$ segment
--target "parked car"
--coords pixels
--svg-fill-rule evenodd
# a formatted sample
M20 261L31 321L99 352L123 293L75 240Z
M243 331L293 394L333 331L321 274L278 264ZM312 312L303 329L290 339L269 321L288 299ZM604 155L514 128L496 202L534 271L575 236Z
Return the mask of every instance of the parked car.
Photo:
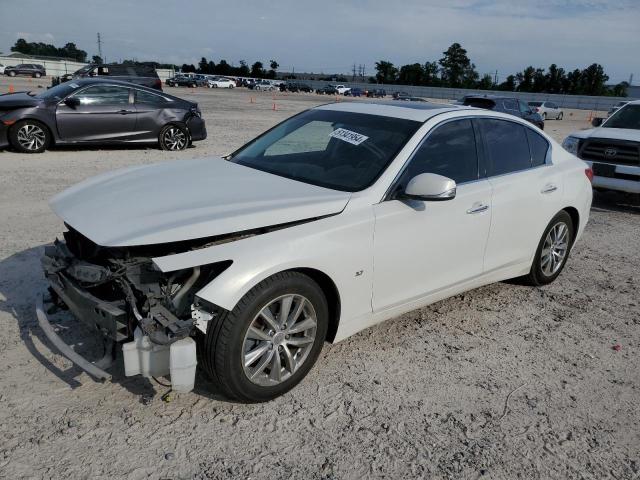
M5 72L5 65L1 63L0 64L0 75L4 74Z
M8 66L4 68L4 74L11 77L19 76L28 76L36 78L39 78L46 75L46 70L42 65L38 64L20 64L15 66Z
M401 99L411 96L406 92L395 92L392 94L392 98L395 100Z
M609 117L619 109L623 107L630 102L628 101L620 101L615 105L610 108L608 112L608 117Z
M194 77L177 75L176 76L169 78L165 81L166 85L173 87L178 87L182 86L192 88L198 87L198 81Z
M370 98L382 98L386 97L387 94L385 89L373 89L367 91L366 96Z
M338 91L334 85L326 85L326 86L316 89L316 94L337 95L338 95Z
M206 139L206 128L197 104L135 84L102 78L89 78L69 81L41 92L20 92L0 96L0 148L10 146L21 153L41 153L51 145L129 143L158 143L163 150L181 150L187 148L191 142Z
M257 91L271 91L276 90L276 88L272 83L267 80L259 80L253 85L253 89Z
M559 106L556 103L548 101L541 102L539 101L528 102L529 107L534 111L542 116L543 120L552 119L559 120L563 120L563 112Z
M162 83L154 67L143 64L90 64L78 70L71 74L66 74L59 78L61 82L68 81L72 79L104 77L114 80L125 81L162 91Z
M470 95L463 98L463 105L501 112L516 116L524 119L535 125L540 129L544 129L544 119L540 114L534 111L524 102L516 98L510 97L488 96L489 95L481 96Z
M519 118L490 111L435 104L373 104L346 102L316 107L286 120L230 155L227 160L207 158L139 166L92 178L54 197L50 205L66 226L65 241L46 248L43 264L53 298L37 306L38 319L49 339L82 368L89 368L97 378L109 378L109 373L85 361L63 344L48 322L46 311L62 304L94 331L106 336L107 345L123 343L125 374L168 375L183 391L194 387L195 369L174 369L174 360L190 367L199 362L219 392L245 402L267 401L285 393L303 379L316 361L325 341L337 342L379 322L482 285L517 277L534 286L552 283L561 274L573 246L585 229L591 203L590 169L544 133Z
M363 95L363 90L360 88L359 88L355 87L357 88L352 88L345 92L344 95L345 96L359 97Z
M348 87L344 85L336 85L335 88L336 89L338 94L341 95L343 95L350 90L350 87Z
M214 77L208 79L207 84L209 88L226 88L231 89L236 86L235 82L230 79L223 77Z
M628 102L607 119L597 118L593 120L593 129L575 131L563 141L563 147L568 151L592 166L594 175L593 180L593 187L600 190L611 190L635 194L640 194L640 100Z
M297 83L298 90L301 92L310 93L314 92L313 91L313 88L308 84L304 83Z

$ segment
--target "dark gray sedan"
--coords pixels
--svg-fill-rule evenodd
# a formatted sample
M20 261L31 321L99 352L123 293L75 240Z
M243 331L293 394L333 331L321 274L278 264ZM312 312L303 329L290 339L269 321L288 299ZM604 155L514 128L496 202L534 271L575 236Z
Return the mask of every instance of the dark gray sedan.
M105 79L80 79L63 83L42 92L22 92L0 95L0 149L9 146L22 153L40 153L53 144L58 145L132 143L158 143L163 150L184 150L194 141L206 139L206 128L197 104L152 89L129 83Z

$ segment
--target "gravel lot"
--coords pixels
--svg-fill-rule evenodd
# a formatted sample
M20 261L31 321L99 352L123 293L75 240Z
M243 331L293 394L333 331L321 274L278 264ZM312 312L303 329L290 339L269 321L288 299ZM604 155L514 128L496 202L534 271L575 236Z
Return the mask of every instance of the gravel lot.
M537 290L507 282L478 289L405 315L326 348L308 378L291 393L261 406L236 404L221 399L201 375L195 392L162 399L168 388L137 378L124 378L121 365L113 383L97 384L55 352L39 331L32 304L44 286L39 263L42 246L61 234L63 225L48 208L47 199L60 190L97 173L129 165L228 153L273 124L299 111L331 99L306 94L276 95L237 91L169 89L165 91L198 101L208 124L209 138L187 151L173 154L152 148L59 149L34 156L0 152L0 439L0 478L293 478L318 478L627 479L640 477L640 311L638 289L640 281L640 209L613 195L596 195L589 224L561 277L552 285ZM87 356L96 345L69 315L56 315L63 337ZM547 129L558 141L575 129L588 127L586 111L565 111L565 121L547 121ZM12 80L15 89L36 88L38 81ZM0 92L7 92L9 78L0 78Z

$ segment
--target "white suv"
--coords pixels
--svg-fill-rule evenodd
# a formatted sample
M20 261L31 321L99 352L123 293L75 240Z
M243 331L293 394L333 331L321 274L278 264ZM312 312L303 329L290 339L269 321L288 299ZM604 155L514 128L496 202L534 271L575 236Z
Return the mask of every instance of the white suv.
M597 128L574 132L564 140L563 147L570 152L592 165L594 175L593 182L594 189L613 190L635 194L640 194L640 101L631 101L619 109L607 119L597 118L591 123Z

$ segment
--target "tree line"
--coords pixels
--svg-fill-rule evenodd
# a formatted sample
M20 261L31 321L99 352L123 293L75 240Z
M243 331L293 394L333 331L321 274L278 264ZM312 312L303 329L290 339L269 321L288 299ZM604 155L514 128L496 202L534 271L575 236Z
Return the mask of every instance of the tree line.
M274 60L270 60L269 65L270 69L266 69L262 62L257 61L249 67L248 63L244 60L240 60L238 66L233 65L228 63L225 59L221 59L217 64L212 60L208 60L203 56L197 66L190 64L183 64L180 70L185 73L194 73L209 74L245 77L266 78L272 79L276 78L277 70L279 66L278 62Z
M529 66L522 71L508 76L502 83L496 83L495 78L488 74L480 76L475 66L468 57L467 52L459 43L453 43L443 54L442 58L437 61L404 65L399 68L389 61L383 60L375 63L376 75L368 79L372 83L396 84L509 91L564 94L575 95L579 94L596 96L609 95L623 97L627 95L628 82L622 82L612 87L605 85L609 78L600 64L595 63L583 69L576 69L568 72L554 63L547 69Z
M86 62L87 56L87 52L77 48L76 44L70 42L61 47L56 47L53 45L40 42L28 42L24 39L20 37L10 49L13 52L17 52L29 55L39 56L62 57L72 59L81 62Z

